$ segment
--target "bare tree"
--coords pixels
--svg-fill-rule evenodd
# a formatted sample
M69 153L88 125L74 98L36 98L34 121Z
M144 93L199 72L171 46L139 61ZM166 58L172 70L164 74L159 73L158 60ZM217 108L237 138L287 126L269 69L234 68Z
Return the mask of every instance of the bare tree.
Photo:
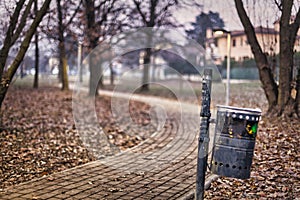
M67 67L67 62L65 46L64 29L63 21L63 17L61 5L61 0L56 0L57 5L58 21L59 22L58 27L58 34L59 48L60 68L60 73L62 84L62 90L69 90L68 82Z
M269 114L279 116L279 115L294 116L294 114L300 115L299 108L300 94L299 96L300 89L299 85L300 81L299 70L298 72L296 98L293 98L292 91L292 77L293 59L294 51L293 51L300 22L300 10L298 6L293 20L291 22L292 16L293 0L274 0L281 12L280 23L280 51L279 55L280 61L280 65L279 84L277 84L272 73L272 63L269 63L267 56L263 51L257 40L253 26L244 7L242 0L235 0L235 5L240 19L245 30L246 35L259 70L260 79L269 104Z
M164 27L177 27L182 26L175 21L173 14L175 9L186 8L193 6L194 7L203 7L194 0L180 0L182 1L174 0L147 0L143 1L139 0L132 0L134 6L131 18L136 23L132 23L132 24L144 27L151 27L155 28ZM144 66L143 71L142 85L141 90L143 91L149 90L149 65L151 60L151 56L153 53L153 49L147 47L145 50L143 61ZM152 43L152 39L150 35L147 38L148 45Z
M62 90L69 90L68 73L68 57L69 57L68 53L74 53L73 51L71 52L67 51L69 46L74 46L74 41L77 41L76 31L81 28L77 26L79 21L78 14L82 7L82 0L78 1L69 1L55 0L56 6L52 6L47 17L47 23L44 23L42 27L42 31L47 35L48 39L53 41L58 41L59 63L59 70L58 77L62 85ZM74 38L70 41L66 36Z
M29 46L31 40L39 24L42 20L44 15L45 15L50 4L51 0L45 0L41 8L40 8L25 34L18 49L17 54L12 62L8 68L5 68L8 58L9 52L17 40L20 39L20 35L24 30L28 16L30 12L34 0L30 0L26 5L25 0L21 0L17 2L17 3L11 16L10 21L5 36L4 42L2 47L0 50L0 81L1 79L0 86L0 108L4 99L13 77L21 63Z
M134 10L132 17L135 21L138 20L138 25L146 27L153 27L172 26L176 26L175 20L172 20L172 16L171 9L179 4L177 0L148 0L144 1L136 0L132 0L135 6ZM145 91L149 90L149 66L151 59L152 52L151 48L146 48L143 59L144 68L143 69L143 74L141 90ZM147 43L150 44L152 39L150 35L147 38Z
M85 18L84 18L86 42L89 52L95 48L111 36L114 35L120 31L124 22L120 17L125 7L120 3L123 1L113 0L84 0L84 12ZM90 75L89 92L90 97L91 96L95 95L95 90L98 96L98 88L103 85L102 75L102 66L101 59L97 61L96 55L90 53L89 60ZM99 62L95 63L92 62Z

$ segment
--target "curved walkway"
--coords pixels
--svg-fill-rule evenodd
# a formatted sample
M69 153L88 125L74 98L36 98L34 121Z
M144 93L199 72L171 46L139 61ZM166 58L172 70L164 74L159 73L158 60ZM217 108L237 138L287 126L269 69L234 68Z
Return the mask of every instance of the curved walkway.
M156 133L139 145L122 153L96 161L45 177L27 182L7 189L4 193L0 194L0 199L108 199L176 199L185 198L188 194L192 192L195 186L196 174L197 150L197 139L199 132L199 106L188 104L179 104L174 101L136 95L131 96L122 94L114 94L119 96L119 98L130 98L136 100L147 102L151 105L159 105L164 108L168 116L165 125ZM110 92L101 92L108 96L113 94Z

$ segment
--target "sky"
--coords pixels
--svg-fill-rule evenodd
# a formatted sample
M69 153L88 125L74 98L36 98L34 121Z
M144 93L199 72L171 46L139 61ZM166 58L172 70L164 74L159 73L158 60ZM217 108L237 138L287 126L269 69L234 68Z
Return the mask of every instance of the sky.
M228 31L237 30L241 30L242 28L238 15L236 11L235 5L233 0L197 0L197 2L203 5L202 9L198 8L194 8L184 9L177 11L176 18L181 22L185 24L189 24L195 20L195 16L199 14L203 11L207 13L209 11L219 12L220 16L225 22L225 27ZM273 2L275 0L244 0L244 5L249 14L254 26L261 26L259 25L273 27L273 22L279 17L279 13L277 8Z

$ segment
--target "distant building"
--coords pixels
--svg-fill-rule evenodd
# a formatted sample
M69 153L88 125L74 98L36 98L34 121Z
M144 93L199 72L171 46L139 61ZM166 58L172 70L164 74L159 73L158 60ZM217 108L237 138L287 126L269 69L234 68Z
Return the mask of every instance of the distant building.
M274 23L274 28L263 27L261 26L255 28L256 35L259 43L261 47L264 52L270 55L275 55L279 53L279 20ZM234 31L231 31L231 59L238 61L242 61L254 57L251 51L251 48L247 40L246 34L245 34L244 30L238 30ZM221 35L214 35L213 30L208 30L207 35L207 39L206 48L211 54L216 64L221 64L227 57L227 34L225 33ZM294 50L298 52L300 51L300 30L298 36L296 40Z

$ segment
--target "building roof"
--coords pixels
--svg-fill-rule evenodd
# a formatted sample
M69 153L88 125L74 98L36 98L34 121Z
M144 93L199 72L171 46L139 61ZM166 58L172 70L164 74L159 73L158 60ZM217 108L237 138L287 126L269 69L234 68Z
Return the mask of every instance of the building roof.
M280 33L273 28L269 28L260 26L259 27L255 27L255 33L258 34L256 33L265 34L271 34L275 35ZM245 31L243 30L233 30L235 31L231 31L231 35L232 37L237 36L245 35ZM218 38L226 37L226 35L221 35L219 36L215 37Z
M296 16L295 15L291 15L290 19L290 23L292 23L296 20ZM280 23L280 18L279 18L273 22L273 24Z

